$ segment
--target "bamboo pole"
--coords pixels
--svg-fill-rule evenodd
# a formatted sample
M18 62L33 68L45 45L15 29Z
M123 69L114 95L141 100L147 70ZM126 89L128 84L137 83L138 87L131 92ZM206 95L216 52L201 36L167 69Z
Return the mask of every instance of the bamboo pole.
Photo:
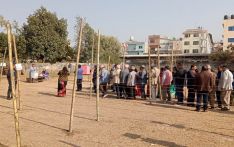
M13 100L14 116L15 129L16 137L17 147L21 147L20 129L19 126L19 119L17 107L17 103L15 95L15 86L14 71L13 67L12 52L12 44L11 27L9 23L7 25L7 32L8 42L9 58L10 73L11 87L13 99L11 100Z
M78 66L80 58L81 43L82 39L83 27L83 18L80 18L80 22L79 26L80 24L79 33L78 46L77 57L75 69L75 73L73 83L72 98L71 104L70 117L69 128L69 132L71 133L73 129L73 121L74 109L74 105L75 101L76 93L75 89L77 81L77 74Z
M95 36L95 32L93 35L92 49L91 58L91 68L90 81L90 93L89 97L91 100L92 94L92 75L94 71L94 66L93 68L94 60L94 50Z
M157 61L159 70L161 71L160 61L160 57L159 50L160 46L158 46L157 49L157 58L158 56ZM159 92L160 100L162 100L162 93L161 80L159 76L158 84L159 82L158 86L159 84Z
M174 56L174 51L172 47L171 58L171 72L173 72L173 68Z
M0 83L1 83L3 71L3 65L5 61L5 59L7 48L5 48L5 49L2 61L1 71L0 72L1 72L0 75Z
M109 72L110 68L110 55L108 58L108 68L107 68Z
M152 96L151 89L151 83L152 85L151 80L152 82L151 75L151 49L149 46L148 53L148 76L149 90L149 95L150 105L151 103Z
M100 53L99 55L100 51L100 32L98 29L98 40L97 55L97 76L95 77L97 77L96 81L97 79L97 83L96 86L97 84L96 88L97 86L96 95L96 109L97 121L99 121L99 85L100 81L99 80L99 76L100 72L99 71L100 64L99 61L100 63L99 59Z
M21 102L21 98L20 83L20 75L18 70L17 73L17 83L16 88L18 96L17 95L18 110L21 110L22 108ZM15 57L15 61L17 65L19 63L18 59L18 55L16 45L15 37L12 33L11 31L11 33L13 41L13 45Z

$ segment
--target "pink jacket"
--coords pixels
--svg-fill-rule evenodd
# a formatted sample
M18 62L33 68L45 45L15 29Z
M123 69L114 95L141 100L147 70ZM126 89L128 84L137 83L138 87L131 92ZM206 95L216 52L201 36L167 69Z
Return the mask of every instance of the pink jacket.
M162 85L166 86L171 85L172 79L172 72L168 70L166 70L163 72L162 81Z

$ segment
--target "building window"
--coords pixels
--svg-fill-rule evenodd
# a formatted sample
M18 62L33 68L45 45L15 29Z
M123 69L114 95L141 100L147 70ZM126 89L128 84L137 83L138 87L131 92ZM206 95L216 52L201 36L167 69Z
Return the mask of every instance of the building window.
M139 49L143 49L143 46L139 46Z
M192 35L195 37L199 37L199 34L195 33L197 34Z
M185 45L190 45L190 42L189 41L185 41L184 44Z
M234 38L228 38L228 42L230 43L234 43Z
M150 43L155 43L155 40L152 40L151 38Z
M185 38L189 38L190 36L190 34L185 34Z
M189 51L190 50L186 49L185 48L184 53L189 53Z
M193 53L198 53L198 49L193 49Z
M193 41L193 45L199 45L199 41Z
M228 29L228 31L234 31L234 26L229 26Z

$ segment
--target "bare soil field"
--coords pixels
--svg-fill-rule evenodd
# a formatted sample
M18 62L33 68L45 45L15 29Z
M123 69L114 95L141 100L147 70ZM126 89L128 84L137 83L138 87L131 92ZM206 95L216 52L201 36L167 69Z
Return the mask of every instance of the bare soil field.
M19 113L20 119L20 125L22 144L25 147L103 147L125 147L132 146L136 147L151 146L174 147L234 147L234 108L228 112L222 112L218 109L206 112L195 112L193 108L170 104L165 104L158 102L151 105L147 101L135 100L115 99L115 96L110 95L106 98L100 100L100 121L96 122L96 104L95 95L89 100L88 91L89 84L85 83L83 93L77 93L77 97L75 102L74 119L74 132L71 134L67 133L69 122L69 118L72 88L72 81L68 81L68 89L66 97L56 97L57 87L57 78L52 78L47 81L39 83L31 83L21 82L22 109ZM7 84L5 77L1 83L0 98L0 147L16 147L12 101L6 100Z

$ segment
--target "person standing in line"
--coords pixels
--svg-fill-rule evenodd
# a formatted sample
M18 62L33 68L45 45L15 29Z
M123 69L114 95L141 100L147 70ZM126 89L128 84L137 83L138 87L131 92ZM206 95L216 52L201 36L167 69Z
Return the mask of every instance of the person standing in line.
M121 70L120 75L120 82L119 87L120 93L120 97L125 97L126 99L127 95L126 91L127 87L127 84L129 72L129 66L130 65L126 64L124 65L124 69Z
M224 111L229 111L230 109L230 99L231 93L233 89L232 84L233 80L233 76L229 69L225 66L227 65L223 65L222 68L223 71L221 75L219 86L218 86L221 91L222 106L221 110Z
M135 100L135 93L136 79L136 74L137 74L135 70L136 69L135 66L132 66L130 70L129 77L128 75L127 88L127 94L128 98L134 98Z
M82 65L78 65L77 78L77 90L75 91L82 91L82 87L83 75L83 70L81 66Z
M171 100L170 87L172 80L173 76L172 78L172 73L169 69L171 68L169 66L165 66L165 67L162 77L162 89L163 99L166 103L166 99L169 103Z
M203 111L206 112L208 108L208 95L212 88L211 88L213 84L212 81L212 75L208 70L207 66L203 66L202 69L202 70L198 75L196 81L197 79L197 100L196 111L199 112L201 108L201 100L203 97Z
M147 83L147 70L146 72L145 67L143 64L140 68L140 70L138 74L139 82L141 86L140 90L141 94L141 98L144 99L146 98L145 90L145 86Z
M221 66L218 66L218 70L216 78L216 85L218 85L218 87L216 87L216 97L218 105L218 108L222 108L221 92L221 87L220 89L219 84L221 81L222 70Z
M196 85L196 81L197 71L196 73L197 66L195 65L191 65L191 67L190 69L187 73L187 83L188 93L187 106L195 107L193 106L195 106L194 102L195 102Z
M208 70L212 76L212 84L214 85L211 85L211 91L209 93L209 97L210 107L211 105L210 109L214 109L215 107L215 100L216 86L216 75L211 68L211 66L209 65L207 65Z
M58 72L59 77L58 78L58 92L57 96L62 97L64 97L66 94L66 88L68 80L68 76L70 75L68 70L67 67L63 67L63 69Z
M92 80L94 92L95 94L97 90L97 65L94 65L93 76L92 75Z
M159 80L160 70L156 67L152 67L151 69L151 73L152 79L151 84L152 86L151 87L152 99L156 99L158 95L158 88L159 88L158 84Z
M101 72L100 73L100 89L102 93L102 97L105 98L107 95L107 85L110 79L110 72L106 69L104 65L101 65L100 68Z
M13 84L11 80L11 75L10 68L8 68L7 76L8 84L7 99L7 100L11 100L13 98L12 91L12 84ZM15 88L16 90L17 82L17 72L15 67L15 65L13 69L14 73L14 78L13 76L14 80Z
M117 64L114 70L112 76L113 74L114 84L115 91L116 93L118 98L120 98L120 90L119 85L120 87L119 83L120 85L120 78L121 68L119 64Z
M176 90L176 96L178 100L177 104L183 104L184 100L184 94L183 90L185 85L185 80L187 71L184 68L183 70L183 65L180 63L177 64L177 69L174 75L174 79Z

